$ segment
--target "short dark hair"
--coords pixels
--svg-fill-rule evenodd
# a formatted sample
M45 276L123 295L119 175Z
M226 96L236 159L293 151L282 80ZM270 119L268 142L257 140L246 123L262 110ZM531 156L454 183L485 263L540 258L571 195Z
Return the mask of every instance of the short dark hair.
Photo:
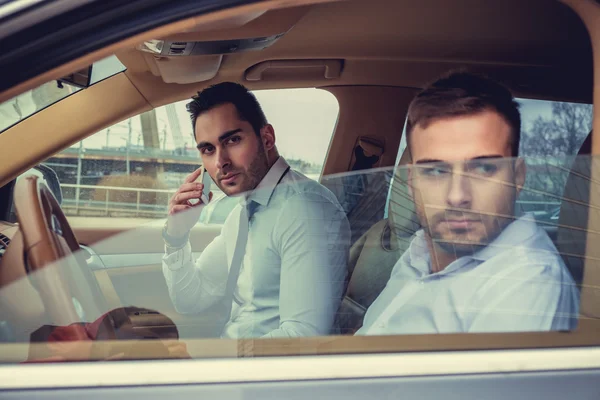
M247 88L240 84L232 82L223 82L211 86L198 93L187 106L187 110L191 114L191 118L194 132L197 118L203 113L223 104L232 103L236 108L240 119L250 123L258 137L261 130L264 126L268 124L266 117L257 99Z
M503 85L483 75L462 71L454 71L440 78L425 88L414 98L409 107L406 129L407 141L410 148L410 134L415 126L419 125L425 127L435 119L475 114L487 110L495 111L503 117L511 128L512 133L511 148L513 157L518 156L521 128L521 120L518 101L516 102L511 92Z

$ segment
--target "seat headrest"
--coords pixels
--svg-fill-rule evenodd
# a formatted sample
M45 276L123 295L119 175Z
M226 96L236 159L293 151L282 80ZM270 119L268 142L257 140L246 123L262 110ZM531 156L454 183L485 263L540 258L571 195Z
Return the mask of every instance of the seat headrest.
M388 209L388 223L393 237L398 238L409 238L421 228L416 214L413 200L408 187L408 169L405 167L410 164L411 160L408 148L406 148L403 153L395 170L391 185L390 198Z

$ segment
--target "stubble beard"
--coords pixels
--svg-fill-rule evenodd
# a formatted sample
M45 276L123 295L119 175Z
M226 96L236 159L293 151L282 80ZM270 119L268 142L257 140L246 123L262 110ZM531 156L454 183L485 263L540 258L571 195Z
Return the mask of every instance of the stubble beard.
M432 243L448 254L454 255L457 258L465 256L469 256L484 248L497 238L511 221L502 219L497 219L493 221L493 228L485 231L485 234L480 237L479 240L472 240L466 239L454 241L450 238L443 238L444 234L434 228L447 218L446 213L443 213L442 216L435 216L430 218L432 225L428 224L427 218L420 212L418 216L425 234L431 239ZM468 231L455 231L455 235L463 235L468 239ZM475 215L474 213L465 211L465 214ZM452 215L456 216L456 212ZM481 218L485 218L483 215Z
M259 148L255 157L247 169L248 170L242 172L244 177L243 184L240 191L232 194L229 190L230 188L219 183L218 185L223 192L228 196L240 196L253 190L256 188L270 169L267 156L262 142L259 142Z

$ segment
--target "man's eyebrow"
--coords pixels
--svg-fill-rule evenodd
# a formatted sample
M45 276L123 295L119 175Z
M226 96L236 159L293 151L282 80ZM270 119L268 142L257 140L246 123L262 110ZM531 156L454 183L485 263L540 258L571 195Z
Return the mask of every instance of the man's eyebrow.
M505 156L501 155L483 155L485 156L481 156L475 157L469 160L465 160L468 161L480 160L491 159L499 159L506 158Z
M224 133L219 136L218 140L221 142L227 139L233 135L242 131L241 127L237 129L231 130Z
M467 162L480 160L493 159L501 159L506 158L505 156L498 154L494 154L492 155L487 155L479 156L469 159L464 160L463 162ZM446 161L435 159L422 159L415 162L416 164L435 163L442 163L446 164L451 163L450 161Z
M243 129L240 128L236 129L225 132L218 137L218 141L221 142L227 139L233 135L242 131L242 130ZM201 149L212 145L211 143L204 141L199 143L198 142L197 149L199 150Z
M434 163L448 163L441 160L435 159L422 159L415 162L417 164Z

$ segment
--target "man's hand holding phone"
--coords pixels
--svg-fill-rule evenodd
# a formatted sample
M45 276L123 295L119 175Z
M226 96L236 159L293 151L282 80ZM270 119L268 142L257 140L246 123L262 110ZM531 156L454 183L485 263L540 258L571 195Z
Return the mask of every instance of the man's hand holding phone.
M206 171L203 166L201 166L185 178L184 182L170 199L168 209L167 235L171 237L178 238L185 237L198 221L203 207L202 206L208 203L212 197L212 193L210 193L210 186L211 180L209 175Z

